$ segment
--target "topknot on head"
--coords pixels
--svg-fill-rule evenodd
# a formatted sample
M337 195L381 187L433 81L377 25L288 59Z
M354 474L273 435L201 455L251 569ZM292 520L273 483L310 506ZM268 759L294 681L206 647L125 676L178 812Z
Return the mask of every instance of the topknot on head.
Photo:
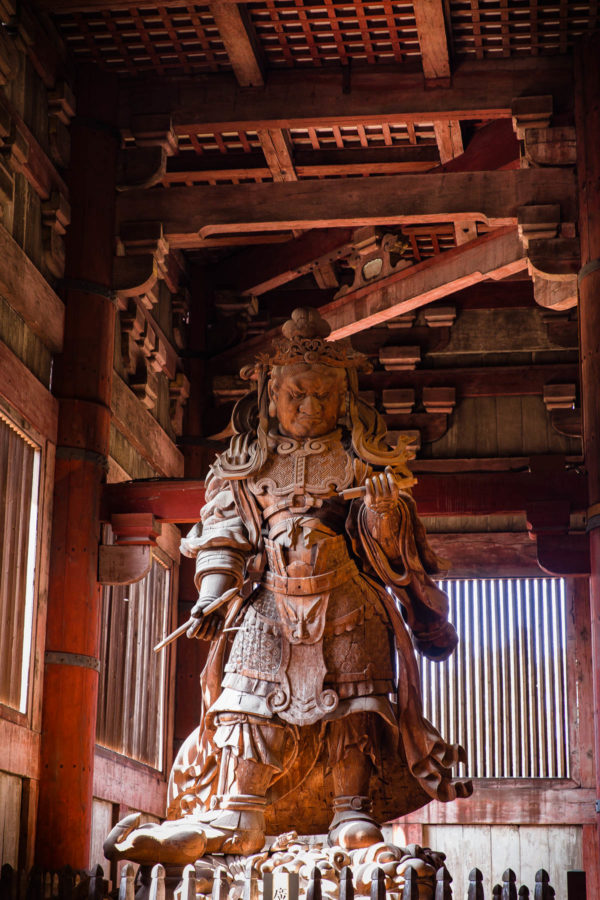
M282 325L282 335L290 341L296 338L327 338L331 332L331 328L325 319L324 320L317 309L311 308L299 307L292 312L291 317Z

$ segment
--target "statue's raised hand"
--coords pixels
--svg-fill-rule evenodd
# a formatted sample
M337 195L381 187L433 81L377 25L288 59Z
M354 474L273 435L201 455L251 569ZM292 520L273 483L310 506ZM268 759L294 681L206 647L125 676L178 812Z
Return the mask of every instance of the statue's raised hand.
M204 616L198 603L194 606L189 622L189 626L186 632L187 638L196 638L200 640L214 640L223 626L223 617L220 612L214 612Z
M395 479L394 473L390 467L386 467L385 471L374 474L366 479L366 491L364 499L364 503L369 510L380 515L390 514L396 510L398 503L399 489Z

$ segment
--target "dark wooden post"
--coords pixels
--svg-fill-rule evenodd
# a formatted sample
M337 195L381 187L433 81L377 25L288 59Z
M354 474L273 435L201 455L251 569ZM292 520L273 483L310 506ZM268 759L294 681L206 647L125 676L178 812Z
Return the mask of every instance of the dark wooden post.
M60 399L59 437L57 447L46 645L41 755L41 775L36 851L38 863L54 870L66 864L85 869L89 861L94 756L99 665L99 589L97 583L100 491L109 450L110 414L116 311L111 291L114 244L115 178L119 136L114 126L117 102L116 79L96 69L86 68L78 72L77 115L71 127L72 153L68 176L72 208L72 222L67 235L65 290L66 315L64 349L56 364L54 391Z
M579 301L582 407L585 463L588 474L588 484L591 572L590 585L592 662L594 683L595 752L597 796L600 796L600 522L600 393L598 386L600 379L600 159L598 152L600 137L600 32L596 31L582 39L575 51L575 113L577 144L577 165L579 200L579 227L581 251L581 268L579 276ZM594 896L600 889L598 869L599 836L597 827L594 846L584 847L584 865L589 875L589 887Z

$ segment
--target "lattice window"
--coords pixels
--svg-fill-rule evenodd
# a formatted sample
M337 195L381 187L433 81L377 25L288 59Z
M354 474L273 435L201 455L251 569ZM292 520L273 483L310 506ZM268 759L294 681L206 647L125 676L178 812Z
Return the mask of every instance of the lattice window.
M230 68L230 63L208 5L182 4L163 6L143 5L120 9L55 15L55 21L70 51L80 60L92 60L104 68L129 76L148 71L156 71L159 75L216 71Z
M38 507L41 449L6 416L0 411L0 622L0 702L21 712L26 712L31 658L35 588Z
M347 64L350 59L372 64L401 62L421 59L412 3L396 0L381 0L377 2L329 0L262 0L248 4L252 21L268 62L272 66L314 66Z
M524 579L494 579L448 580L440 583L450 598L450 619L456 627L460 641L456 652L443 664L420 659L425 714L440 730L446 740L464 744L468 755L467 773L473 777L519 777L569 778L569 748L567 706L567 664L566 597L564 579L528 578Z
M168 630L170 599L170 569L154 558L150 572L140 581L131 585L107 587L103 589L101 656L102 665L98 701L97 742L103 746L162 771L166 718L167 653L153 653L153 647Z
M478 58L539 55L551 55L570 52L576 37L597 27L599 20L597 2L575 2L571 0L544 0L538 3L527 0L451 0L450 6L453 46L457 56L474 56Z

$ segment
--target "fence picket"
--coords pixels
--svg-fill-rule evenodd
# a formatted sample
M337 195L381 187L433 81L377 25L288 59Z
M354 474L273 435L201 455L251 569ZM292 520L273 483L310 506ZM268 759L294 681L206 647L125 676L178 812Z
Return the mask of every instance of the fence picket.
M451 883L452 879L448 871L445 866L441 866L436 873L436 878L435 895L434 900L452 900L452 892Z

